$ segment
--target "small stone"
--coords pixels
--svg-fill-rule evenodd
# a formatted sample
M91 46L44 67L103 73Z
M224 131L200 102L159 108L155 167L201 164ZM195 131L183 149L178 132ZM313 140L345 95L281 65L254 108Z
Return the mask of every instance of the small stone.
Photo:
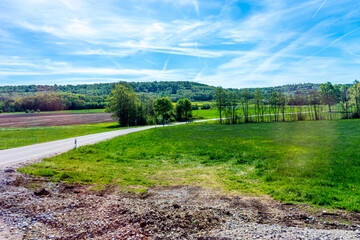
M12 168L7 168L9 169L5 169L4 172L7 173L13 173L16 171Z
M35 191L34 192L35 195L38 196L43 196L51 194L46 190L47 189L42 188L40 189L39 189Z

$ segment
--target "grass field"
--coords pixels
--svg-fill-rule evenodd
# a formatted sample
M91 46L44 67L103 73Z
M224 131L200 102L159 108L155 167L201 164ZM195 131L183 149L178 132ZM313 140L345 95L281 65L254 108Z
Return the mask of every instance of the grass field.
M62 139L84 135L102 132L113 130L118 126L118 123L102 123L98 124L76 125L63 126L49 127L38 127L16 128L9 127L5 128L0 128L0 149L6 149L28 145L32 144L45 142Z
M192 110L192 113L193 117L202 117L204 119L209 119L218 118L219 116L218 110L216 109L208 109L204 110L200 109L198 110Z
M166 128L159 128L120 137L91 146L82 147L24 168L19 171L31 174L48 177L55 181L62 181L94 184L98 187L108 184L115 184L139 191L146 191L146 186L187 184L203 186L222 190L229 193L269 194L276 199L288 202L295 202L360 211L360 153L357 148L360 141L360 120L339 120L337 121L321 121L224 125L206 123L202 124L191 124Z

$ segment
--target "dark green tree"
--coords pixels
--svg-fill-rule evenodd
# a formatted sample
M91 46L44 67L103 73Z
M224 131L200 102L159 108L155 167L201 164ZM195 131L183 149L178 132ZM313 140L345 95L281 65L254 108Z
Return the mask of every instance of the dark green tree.
M183 120L184 110L184 103L183 99L179 99L176 104L175 109L175 116L177 121L179 121Z
M192 113L192 105L191 101L187 98L183 99L183 107L185 120L189 120L190 117Z
M189 99L185 98L186 99L181 99L177 101L175 108L175 112L176 120L180 121L183 120L188 120L191 115L192 107L191 101Z
M164 121L170 118L170 112L173 108L173 107L172 103L168 97L157 98L153 103L153 106L154 112L157 116L161 116L163 119L163 124L164 122Z
M359 118L360 116L360 82L356 80L355 80L354 84L349 88L351 98L351 102L355 109L354 112L354 117Z
M329 82L320 85L321 96L323 104L324 104L328 105L329 111L330 113L331 111L331 106L335 105L337 103L339 94L339 89L335 87Z
M113 113L113 117L118 119L120 126L134 125L135 124L137 104L137 98L136 94L132 88L129 84L121 83L116 86L111 92L107 100L109 103L105 110L105 111L109 113Z

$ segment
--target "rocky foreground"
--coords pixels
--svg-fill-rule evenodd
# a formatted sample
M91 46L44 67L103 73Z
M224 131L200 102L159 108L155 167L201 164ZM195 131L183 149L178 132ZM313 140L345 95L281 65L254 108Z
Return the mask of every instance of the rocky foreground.
M264 198L244 196L228 196L212 191L198 187L189 186L159 187L150 188L147 193L138 194L130 193L125 193L117 188L109 186L106 190L91 190L91 186L48 182L46 179L34 178L17 172L13 169L0 170L0 239L200 239L332 239L360 239L360 214L337 210L330 212L303 205L282 204L269 198Z

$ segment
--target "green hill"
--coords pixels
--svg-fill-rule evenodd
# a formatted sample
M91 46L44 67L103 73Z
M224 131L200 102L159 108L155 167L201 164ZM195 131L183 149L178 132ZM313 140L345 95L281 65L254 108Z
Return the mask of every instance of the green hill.
M158 82L130 82L130 84L137 93L144 94L155 97L168 97L174 102L182 98L188 98L192 101L209 101L213 100L215 87L194 82L180 81L170 81ZM0 86L0 96L3 98L14 98L49 93L68 93L79 94L89 96L106 96L110 93L111 89L116 83L98 83L94 84L68 85L31 85L9 86ZM301 84L292 84L280 86L260 88L265 96L273 90L281 90L288 95L293 94L297 91L320 90L320 84L306 83ZM230 88L231 91L240 91L241 89ZM253 92L257 88L247 88Z

